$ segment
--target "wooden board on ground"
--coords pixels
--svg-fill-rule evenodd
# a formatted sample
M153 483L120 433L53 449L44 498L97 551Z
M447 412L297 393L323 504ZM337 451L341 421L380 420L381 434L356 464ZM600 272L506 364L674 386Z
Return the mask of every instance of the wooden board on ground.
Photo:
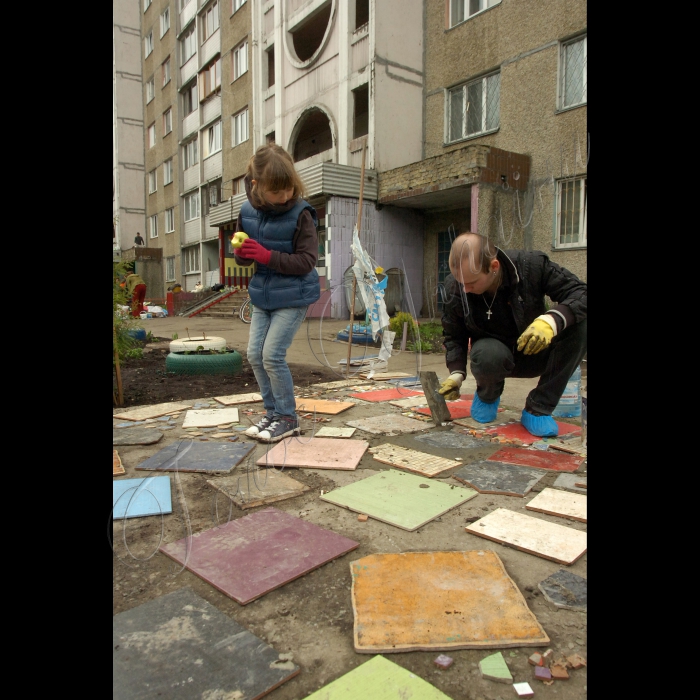
M587 478L575 474L565 473L561 473L557 477L553 484L553 488L561 489L576 493L587 494ZM577 486L577 484L585 484L585 486Z
M458 449L462 450L489 447L493 445L488 441L464 434L461 430L450 430L448 431L432 431L416 437L414 439L442 449Z
M429 410L435 424L440 425L444 422L451 420L451 416L444 397L438 392L440 385L436 372L432 371L420 371L419 376ZM424 408L417 411L417 413L424 412Z
M581 456L571 455L570 454L519 448L515 447L503 447L488 457L488 461L496 461L556 471L575 472L585 459Z
M400 415L388 414L350 421L346 421L346 425L357 428L370 433L391 436L403 433L412 433L430 429L430 425L422 421Z
M550 640L496 553L489 550L413 552L373 554L351 562L352 587L351 591L354 616L354 651L364 653L521 647L547 645Z
M448 469L452 469L462 465L461 461L445 458L395 445L385 443L369 449L374 459L382 463L406 470L428 477L434 476Z
M540 469L524 467L505 463L483 460L465 465L451 477L470 486L481 493L495 494L509 496L523 497L532 490L535 484L546 476L546 472Z
M188 410L181 428L214 427L239 422L239 410L236 408L216 408L212 409Z
M587 496L551 488L545 488L539 493L526 505L526 509L547 514L571 519L582 522L587 522Z
M407 398L389 401L390 405L405 409L414 407L419 406L424 406L428 403L421 391L420 395Z
M364 440L341 441L333 438L315 437L306 440L291 438L280 441L268 450L255 463L260 466L280 468L298 468L355 470L362 457L369 446L368 442Z
M400 698L410 698L414 700L451 700L451 698L417 675L378 654L365 663L361 664L342 676L309 695L305 700L357 700L361 699L384 700L396 700Z
M587 550L587 536L585 532L546 521L502 508L498 508L466 527L466 532L497 542L507 544L515 548L564 565L574 564Z
M349 394L350 397L359 399L370 402L381 402L421 396L425 403L425 398L422 392L407 389L397 388L390 388L388 389L381 389L372 391L353 393Z
M307 388L314 390L319 389L327 390L348 387L353 387L358 384L358 380L354 378L352 379L346 379L335 381L314 384ZM370 385L370 382L366 382L366 384ZM363 382L360 382L361 385Z
M113 625L113 700L133 700L137 698L250 698L261 698L300 672L299 666L289 661L262 640L188 588L184 587L114 616Z
M168 514L172 512L170 477L166 476L148 477L144 478L120 479L113 481L113 507L112 516L114 520L118 519Z
M258 393L248 393L246 394L236 394L225 396L214 397L214 400L226 406L231 405L256 402L262 401L262 396Z
M244 474L235 476L229 476L216 479L207 480L207 484L224 494L243 510L278 501L294 497L308 491L310 487L294 479L284 472L271 469L270 470L248 471Z
M242 605L246 604L287 583L358 547L359 543L272 507L268 507L194 535L193 540L186 538L161 546L159 550L220 591Z
M113 476L118 475L124 474L125 472L122 462L117 450L113 450Z
M324 437L347 438L351 438L356 431L356 428L348 428L340 427L324 426L315 432L314 437Z
M466 502L478 494L475 490L452 486L409 473L390 469L339 488L319 497L323 500L409 531L415 530L433 519Z
M295 397L296 407L297 411L306 412L312 412L332 415L336 415L357 405L352 402L333 401L314 398L301 398Z
M163 448L136 466L136 470L193 472L198 473L229 472L255 449L255 444L251 442L222 443L206 442L193 442L189 440L179 440Z
M133 409L122 413L114 414L113 417L120 420L139 421L162 416L173 412L177 410L184 410L192 408L191 404L169 402Z
M385 381L389 379L397 379L406 378L412 376L407 373L401 372L375 372L372 376L372 380L377 381ZM369 374L365 372L361 372L360 375L361 376Z
M487 428L485 432L490 435L498 435L510 439L519 439L524 444L528 445L542 439L533 435L519 422L499 426ZM558 421L556 421L558 428L558 438L568 434L576 435L581 433L581 427Z

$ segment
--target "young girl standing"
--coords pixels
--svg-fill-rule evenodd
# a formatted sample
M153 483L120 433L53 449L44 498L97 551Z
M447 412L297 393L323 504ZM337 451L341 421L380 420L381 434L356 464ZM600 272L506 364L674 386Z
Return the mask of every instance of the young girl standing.
M248 291L253 308L247 355L260 389L266 413L260 421L244 433L265 442L275 442L300 432L296 408L292 376L286 361L286 353L306 314L308 306L320 299L320 283L315 267L318 255L317 216L313 207L302 198L304 188L290 155L275 143L259 147L249 162L244 182L248 201L241 207L236 230L244 232L249 236L235 252L236 264L246 266L256 262L258 266L249 283Z

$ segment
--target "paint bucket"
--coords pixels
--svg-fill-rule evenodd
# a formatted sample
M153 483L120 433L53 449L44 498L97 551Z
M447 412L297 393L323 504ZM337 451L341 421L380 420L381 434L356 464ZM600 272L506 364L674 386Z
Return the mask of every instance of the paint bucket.
M581 437L582 443L582 447L585 449L587 446L587 384L581 388L581 419L582 433Z
M141 312L140 315L140 317L142 320L147 318L147 313L145 312Z

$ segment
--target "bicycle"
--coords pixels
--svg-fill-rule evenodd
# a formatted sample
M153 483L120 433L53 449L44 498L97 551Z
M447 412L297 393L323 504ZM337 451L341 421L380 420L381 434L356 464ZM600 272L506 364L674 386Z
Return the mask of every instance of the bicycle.
M250 302L250 298L247 298L239 308L238 315L241 321L247 324L250 324L252 319L252 306Z

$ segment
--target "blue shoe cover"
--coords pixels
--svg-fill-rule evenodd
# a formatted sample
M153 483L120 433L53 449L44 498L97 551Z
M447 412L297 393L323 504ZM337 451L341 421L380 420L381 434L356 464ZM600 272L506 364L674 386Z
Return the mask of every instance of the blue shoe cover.
M556 437L558 434L558 426L555 420L550 416L546 415L540 416L536 416L523 409L521 418L521 422L528 432L535 436L544 437Z
M472 403L470 414L473 419L481 423L488 423L494 421L497 415L497 411L500 400L500 396L495 402L487 403L479 399L478 394L475 393Z

